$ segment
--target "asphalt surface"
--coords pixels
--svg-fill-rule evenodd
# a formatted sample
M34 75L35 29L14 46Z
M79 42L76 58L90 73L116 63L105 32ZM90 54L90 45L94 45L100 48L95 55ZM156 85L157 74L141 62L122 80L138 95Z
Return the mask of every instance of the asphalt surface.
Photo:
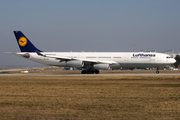
M26 73L28 74L23 73L25 74L21 74L17 73L19 74L0 74L0 76L180 76L180 73L162 73L158 74L154 73L141 73L143 74L138 73L134 73L130 74L132 73L128 74L127 73L117 74L34 74Z

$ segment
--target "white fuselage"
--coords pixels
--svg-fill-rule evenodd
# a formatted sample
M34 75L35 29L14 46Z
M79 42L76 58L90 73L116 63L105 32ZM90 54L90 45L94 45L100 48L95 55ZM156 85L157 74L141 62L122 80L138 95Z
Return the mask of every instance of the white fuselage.
M117 63L118 64L111 64L110 67L116 69L120 69L120 67L160 67L169 65L175 63L175 59L171 58L169 55L161 53L142 52L42 52L44 55L61 56L78 59L84 59L102 61L113 61ZM64 67L67 66L66 63L66 61L61 61L58 59L54 58L50 58L42 56L40 56L33 52L34 53L30 53L29 52L30 56L28 59L36 62L48 65ZM21 56L20 54L25 54L22 52L18 55Z

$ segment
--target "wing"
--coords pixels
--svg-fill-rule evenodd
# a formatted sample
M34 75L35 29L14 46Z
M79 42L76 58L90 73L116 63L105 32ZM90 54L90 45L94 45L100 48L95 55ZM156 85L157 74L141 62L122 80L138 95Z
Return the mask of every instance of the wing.
M101 61L88 59L74 58L67 57L63 56L59 56L49 55L44 55L41 53L37 51L36 52L38 55L46 57L60 59L58 60L65 61L78 60L83 61L89 63L87 62L92 63L100 63L113 64L119 64L117 62L111 61Z

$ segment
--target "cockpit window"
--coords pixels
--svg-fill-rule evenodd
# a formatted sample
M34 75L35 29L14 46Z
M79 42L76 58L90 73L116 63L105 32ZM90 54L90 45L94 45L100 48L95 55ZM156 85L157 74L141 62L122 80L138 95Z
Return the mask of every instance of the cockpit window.
M169 59L170 58L174 58L172 57L167 56L166 58Z

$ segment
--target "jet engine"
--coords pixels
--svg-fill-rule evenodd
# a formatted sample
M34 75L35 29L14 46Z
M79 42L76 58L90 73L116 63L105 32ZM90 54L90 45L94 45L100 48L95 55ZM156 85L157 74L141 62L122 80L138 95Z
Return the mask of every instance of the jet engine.
M67 61L66 64L67 66L72 67L78 67L76 68L83 67L84 66L84 62L82 61L76 60L72 60L74 61Z
M94 64L93 68L94 66L94 69L101 70L109 70L110 69L110 65L108 64Z

